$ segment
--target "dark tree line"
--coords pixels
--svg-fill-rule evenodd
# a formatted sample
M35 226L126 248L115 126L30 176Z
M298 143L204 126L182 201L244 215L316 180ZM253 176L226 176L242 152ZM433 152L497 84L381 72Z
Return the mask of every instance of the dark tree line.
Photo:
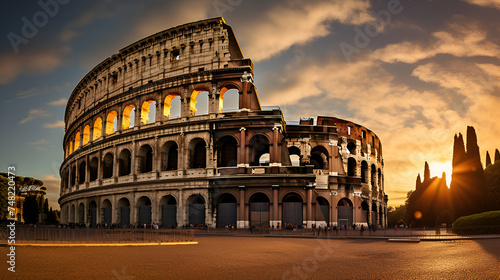
M495 155L495 161L493 165L488 152L486 156L486 172L483 168L480 158L480 152L475 131L471 125L467 129L467 142L465 146L462 134L455 135L454 140L452 165L453 169L450 188L447 187L445 172L442 177L430 177L430 170L426 161L423 181L419 173L416 183L416 188L408 200L407 211L410 222L418 226L434 226L444 223L450 223L459 217L487 211L500 209L500 154L497 148Z

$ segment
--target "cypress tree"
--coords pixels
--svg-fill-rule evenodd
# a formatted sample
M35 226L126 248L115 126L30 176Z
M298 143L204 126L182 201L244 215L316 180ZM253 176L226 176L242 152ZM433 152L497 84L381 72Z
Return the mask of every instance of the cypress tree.
M424 183L428 182L430 179L430 169L427 161L425 162L424 173Z
M487 167L491 165L491 160L489 152L487 150L486 157L486 166L484 167Z
M500 153L498 149L496 149L495 152L495 163L498 161L500 161Z
M452 163L453 169L459 165L460 163L464 161L465 157L465 148L462 135L463 134L459 133L457 138L457 135L455 135L454 139L453 158Z

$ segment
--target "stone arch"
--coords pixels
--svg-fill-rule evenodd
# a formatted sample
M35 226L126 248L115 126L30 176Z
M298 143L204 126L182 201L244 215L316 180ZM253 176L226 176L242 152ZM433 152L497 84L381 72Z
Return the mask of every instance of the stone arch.
M72 204L70 210L69 223L75 223L76 213L76 208L75 204Z
M173 111L172 110L172 105L178 105L173 107L178 111L174 113L176 113L173 117L180 117L180 94L176 92L172 92L167 95L164 100L164 116L169 120L172 116Z
M79 131L75 134L74 150L76 151L80 146L80 143L81 135Z
M282 223L285 228L290 227L301 227L303 224L303 200L301 195L295 192L289 192L283 197L282 202Z
M191 225L197 226L198 225L204 225L205 223L205 210L206 206L205 205L206 201L204 197L200 194L194 194L189 197L188 196L187 203L185 204L189 205L188 212L188 224Z
M113 177L114 157L112 153L108 152L104 157L103 159L102 166L103 178L105 179Z
M118 220L119 224L123 227L127 227L130 223L130 202L128 198L127 197L123 197L118 200L117 206L118 212Z
M320 145L314 147L311 151L311 155L310 164L314 165L314 169L328 169L329 167L329 155L328 151L324 146Z
M239 108L239 96L241 91L239 87L232 83L228 83L223 86L220 90L219 95L219 113L221 113L225 111L238 110Z
M328 224L329 226L330 216L330 205L327 199L319 195L316 199L316 221L325 222L327 226Z
M90 162L89 166L90 176L90 181L94 181L98 179L98 161L97 157L93 157Z
M75 186L76 182L76 166L74 165L71 166L70 181L70 185L71 187Z
M108 113L106 120L106 127L105 129L106 135L110 135L115 133L115 129L117 125L117 123L118 113L115 111L110 111L112 112Z
M372 190L376 190L377 171L376 167L373 163L371 166L371 182Z
M145 173L152 172L153 170L153 161L154 163L153 156L153 151L152 147L148 144L145 144L140 147L137 158L138 165L138 169L139 173Z
M93 127L93 135L92 139L95 140L96 140L102 136L102 128L103 122L102 124L102 119L101 117L97 117L94 122Z
M81 184L85 183L86 177L86 172L87 170L86 163L85 161L81 161L79 165L79 176L78 183Z
M141 123L144 125L148 124L153 123L156 121L156 108L157 104L155 99L151 98L145 100L142 104L141 109Z
M371 224L375 226L377 225L377 207L376 202L373 201L372 203L371 210L371 215L372 221L371 219Z
M363 160L361 163L361 179L362 183L367 183L367 179L369 174L368 173L368 166L367 162Z
M364 200L361 204L361 222L365 222L366 223L368 222L369 212L369 207L368 203Z
M205 168L206 166L206 145L205 140L204 140L200 138L195 138L190 141L190 142L188 146L189 158L189 168Z
M190 112L192 116L198 115L201 114L207 114L209 111L208 106L209 108L209 89L208 89L204 87L199 87L194 90L193 91L190 96ZM203 104L204 105L206 99L206 110L206 113L204 110L200 110ZM201 93L203 97L199 97ZM196 104L200 101L201 101L200 104ZM206 93L206 98L205 97L205 91ZM205 106L202 107L205 108Z
M351 157L349 157L348 160L348 174L346 175L351 176L356 176L356 171L357 163L355 158Z
M290 160L292 166L300 166L301 164L301 158L302 160L301 152L299 148L295 146L292 146L288 148L288 149Z
M89 215L87 220L88 220L90 227L95 228L97 224L97 205L95 201L93 199L89 204L88 211L88 215Z
M254 135L253 135L248 143L250 150L250 156L249 158L251 167L252 166L256 166L260 165L260 160L263 154L269 154L269 147L271 142L267 136L268 135L260 134L256 134Z
M162 171L173 170L177 170L178 168L178 151L179 149L177 143L174 141L168 141L162 146L161 151L161 169Z
M250 227L264 228L268 228L270 225L270 200L268 196L264 193L260 192L256 192L249 197L249 213Z
M119 165L118 168L119 176L123 176L130 175L132 170L131 171L132 158L130 150L126 149L124 149L120 152L118 161Z
M136 206L138 211L137 212L137 220L140 226L144 225L145 224L151 224L151 216L152 212L151 211L151 207L152 203L150 198L148 196L144 195L137 200Z
M231 226L231 225L236 227L237 221L237 201L236 197L232 194L228 193L223 193L218 196L216 201L217 203L217 213L216 217L217 223L215 227L222 228L226 226Z
M356 143L353 141L348 141L347 148L347 153L349 154L356 155Z
M237 147L238 143L235 137L227 135L220 138L217 142L217 167L226 167L237 166Z
M161 223L163 227L172 228L176 228L177 226L177 201L175 197L171 195L166 195L161 198L159 203L160 207L161 219Z
M83 224L85 224L85 206L83 202L81 202L78 207L78 223Z
M128 105L124 108L122 118L122 129L125 130L131 128L135 126L135 118L136 110L135 106L131 104L132 105Z
M350 227L353 223L353 204L351 200L345 197L341 199L340 199L337 205L337 216L338 218L337 225L342 227L343 226Z
M101 204L101 210L102 208L101 217L101 221L108 226L110 226L112 223L112 205L110 200L108 199L104 199Z
M83 128L83 133L82 146L83 146L89 143L90 139L90 127L89 125L85 125L84 130Z

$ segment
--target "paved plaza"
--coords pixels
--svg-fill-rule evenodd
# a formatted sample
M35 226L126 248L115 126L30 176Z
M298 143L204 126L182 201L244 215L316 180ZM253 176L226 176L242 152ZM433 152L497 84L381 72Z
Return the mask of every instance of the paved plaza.
M394 243L383 240L330 240L306 238L244 237L197 237L198 245L123 247L16 247L16 273L9 272L5 261L1 262L0 279L160 279L500 279L500 239L420 242L421 243ZM7 247L0 247L0 254L6 259Z

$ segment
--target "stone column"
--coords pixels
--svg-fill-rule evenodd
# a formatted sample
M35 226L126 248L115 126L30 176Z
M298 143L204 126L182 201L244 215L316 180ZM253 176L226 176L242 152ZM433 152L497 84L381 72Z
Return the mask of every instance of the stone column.
M239 186L239 205L238 212L239 212L237 224L237 228L245 228L245 221L249 220L247 219L249 218L245 216L245 191L245 187L243 186Z
M243 167L246 166L247 162L246 163L246 158L245 154L246 154L245 150L246 144L246 129L245 127L241 127L240 130L240 148L238 152L238 165L239 167Z
M270 154L270 163L275 163L276 165L279 161L278 150L278 127L274 127L272 128L273 132L272 149L272 150Z
M114 183L116 183L118 182L119 172L119 159L118 148L119 147L115 146L115 149L113 161L114 161L113 166L113 175Z
M312 226L312 187L306 187L306 226L307 228L311 228Z
M279 219L278 204L279 206L279 186L272 186L273 192L273 198L272 217L273 217L271 222L275 229L276 228L277 228L278 223L280 223L280 230L282 226Z
M102 156L102 150L99 150L98 155L98 170L97 168L98 177L97 175L98 186L101 186L102 184L103 177L102 162L103 161Z

